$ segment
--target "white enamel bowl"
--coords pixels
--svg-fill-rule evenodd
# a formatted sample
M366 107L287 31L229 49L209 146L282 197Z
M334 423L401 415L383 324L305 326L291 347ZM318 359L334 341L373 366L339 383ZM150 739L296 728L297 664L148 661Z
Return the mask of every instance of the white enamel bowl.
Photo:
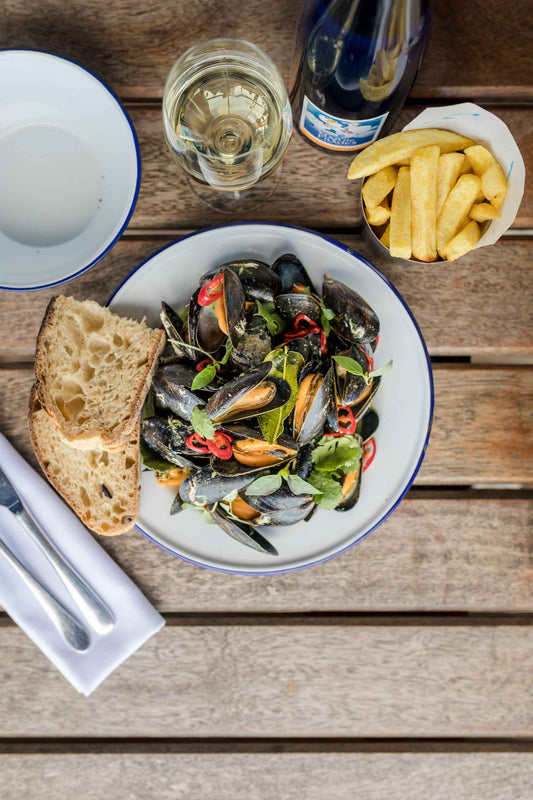
M316 285L320 287L324 272L356 289L378 313L381 325L380 340L375 355L376 368L393 358L393 368L384 376L374 404L381 421L375 436L377 447L375 459L363 477L360 499L353 509L345 513L318 510L309 521L292 526L267 527L262 530L279 552L278 557L258 553L231 539L216 526L205 524L197 511L187 510L170 517L169 510L174 494L173 490L160 488L150 472L143 472L140 513L137 527L159 546L190 562L221 571L261 574L295 570L319 563L343 552L376 528L396 506L411 484L419 468L428 442L433 406L433 393L431 369L425 345L412 314L394 287L368 262L336 241L302 229L279 225L253 223L232 225L214 228L188 236L158 252L133 272L111 298L110 305L113 310L139 319L145 316L150 324L158 326L161 299L179 308L186 304L204 272L226 261L251 257L271 263L284 252L294 252L302 261Z
M18 50L6 50L0 53L0 288L8 290L29 290L53 286L80 274L95 264L112 247L123 231L135 205L140 179L140 161L136 137L128 117L112 93L92 74L71 61L47 53Z

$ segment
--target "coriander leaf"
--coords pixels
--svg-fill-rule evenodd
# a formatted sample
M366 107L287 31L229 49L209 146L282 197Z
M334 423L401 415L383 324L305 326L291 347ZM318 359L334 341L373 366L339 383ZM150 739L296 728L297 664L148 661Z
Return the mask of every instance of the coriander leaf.
M282 477L276 473L271 475L266 475L256 479L248 487L245 492L246 495L253 496L259 496L271 494L278 490L282 484Z
M282 333L285 327L283 319L277 311L276 311L274 303L263 303L256 299L257 310L256 314L263 318L271 335L276 335Z
M139 442L141 458L144 466L148 469L163 473L168 472L176 466L176 465L166 461L147 445L141 437Z
M333 319L335 316L335 312L331 309L324 306L322 306L322 312L325 317L329 320Z
M314 486L297 475L289 475L287 477L287 481L292 493L297 495L302 494L321 494L320 489L318 489Z
M200 406L194 406L191 416L191 423L196 433L206 439L214 439L215 433L215 427L211 420L208 417L205 411L205 408Z
M335 473L337 469L345 473L355 470L362 456L361 436L357 435L345 435L345 436L333 439L324 437L319 443L312 453L312 459L315 465L315 471Z
M216 368L214 364L209 364L200 371L195 377L192 382L191 387L192 390L200 389L206 386L212 382L216 375Z
M389 371L392 367L393 363L392 359L388 362L383 367L373 370L369 373L369 377L377 377L382 375Z
M329 336L331 329L331 327L328 319L325 315L323 309L321 312L320 322L326 336Z
M271 444L275 443L282 432L285 419L289 416L296 403L298 395L298 375L304 363L303 355L295 351L291 351L285 347L279 350L275 350L268 354L264 361L272 361L271 374L288 381L291 391L289 400L280 408L259 415L258 420L261 430L267 442Z
M363 375L365 374L363 369L359 363L350 357L346 356L334 355L333 358L338 364L348 372L352 374L359 375Z
M308 482L316 488L321 493L316 496L316 503L322 508L328 510L334 509L342 501L342 485L338 482L329 474L313 471L308 478Z

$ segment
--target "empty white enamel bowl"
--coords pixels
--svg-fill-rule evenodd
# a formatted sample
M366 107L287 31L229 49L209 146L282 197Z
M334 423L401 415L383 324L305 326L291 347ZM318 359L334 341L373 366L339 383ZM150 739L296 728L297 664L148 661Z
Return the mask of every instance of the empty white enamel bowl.
M422 336L409 309L397 291L378 270L357 254L332 239L303 229L280 225L251 223L222 226L188 236L156 253L132 273L110 299L111 310L159 325L160 302L164 300L179 309L186 305L203 272L230 260L256 258L271 264L281 253L292 252L302 260L316 286L321 287L324 273L351 286L369 302L380 318L380 339L375 355L376 368L393 359L393 368L384 375L373 404L381 421L375 435L376 455L369 469L364 473L359 501L350 511L342 512L317 510L309 521L290 526L272 526L261 529L279 552L277 557L257 552L233 540L216 525L207 525L196 510L185 510L172 517L169 512L175 491L157 485L153 472L142 472L141 503L137 526L145 535L164 549L190 562L216 570L240 573L265 574L299 569L319 563L343 552L376 528L398 504L416 476L428 441L433 409L433 392L431 367Z
M0 288L8 290L30 290L53 286L81 274L103 257L121 235L135 206L140 180L140 160L136 136L128 116L115 97L98 78L75 63L47 53L18 50L0 51Z

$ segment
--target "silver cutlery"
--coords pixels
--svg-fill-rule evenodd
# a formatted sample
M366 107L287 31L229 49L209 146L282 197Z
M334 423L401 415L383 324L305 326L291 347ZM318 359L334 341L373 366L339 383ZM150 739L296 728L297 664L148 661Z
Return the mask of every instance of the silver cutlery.
M65 560L53 546L28 513L15 489L0 467L0 505L6 507L18 520L46 557L69 592L77 606L94 630L100 634L107 634L113 629L115 622L113 615L109 609L96 593L84 580Z
M21 578L33 594L58 630L69 644L76 650L80 652L86 651L91 643L87 632L61 603L40 584L19 560L7 545L0 538L0 552Z

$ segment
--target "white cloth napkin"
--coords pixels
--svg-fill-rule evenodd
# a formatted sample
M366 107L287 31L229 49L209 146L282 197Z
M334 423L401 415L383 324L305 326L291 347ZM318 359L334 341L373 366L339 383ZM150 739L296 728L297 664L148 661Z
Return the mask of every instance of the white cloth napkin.
M88 630L91 638L90 648L84 653L78 653L66 643L30 591L4 558L0 554L0 604L78 691L87 696L116 668L164 625L164 621L144 596L101 547L76 516L48 484L33 470L0 433L0 465L36 521L69 562L95 590L113 612L116 620L114 629L106 635L99 635L87 623L54 570L17 520L7 509L0 507L0 536L38 580L61 601Z

